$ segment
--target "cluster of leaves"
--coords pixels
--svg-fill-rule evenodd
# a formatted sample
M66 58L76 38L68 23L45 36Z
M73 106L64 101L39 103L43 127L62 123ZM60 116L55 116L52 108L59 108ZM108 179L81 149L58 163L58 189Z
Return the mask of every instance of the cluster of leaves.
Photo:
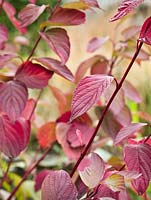
M112 199L116 200L121 199L130 199L127 189L135 190L138 195L142 195L147 198L146 192L151 178L151 145L150 136L136 140L143 127L149 127L149 123L132 122L132 113L126 103L127 98L137 103L141 103L142 99L138 91L129 81L124 81L135 60L140 64L142 60L148 60L149 56L148 52L141 49L143 43L151 45L151 30L150 26L151 20L150 16L141 27L135 25L126 29L122 32L125 41L114 43L109 36L102 38L93 38L89 41L86 52L93 53L107 42L111 42L113 49L113 53L111 59L107 59L104 55L95 55L82 62L79 66L74 77L66 64L70 55L70 38L64 26L71 26L80 25L85 22L87 10L101 9L97 0L84 0L74 1L63 4L59 0L53 9L48 5L36 5L36 1L32 0L18 13L18 18L16 18L16 11L12 4L6 1L1 0L0 5L17 30L24 34L27 32L27 27L36 21L42 13L48 12L49 18L40 24L39 36L28 58L24 61L17 52L8 45L8 36L9 32L5 24L0 24L0 66L2 70L0 76L1 80L0 85L0 149L3 154L9 158L11 162L23 152L28 147L31 130L31 125L35 118L34 112L40 97L40 94L37 99L29 98L29 89L39 89L41 95L41 91L48 86L57 100L60 116L54 121L45 122L37 131L37 137L40 147L45 150L43 156L27 169L24 176L15 188L8 196L8 200L12 198L16 193L18 189L27 177L38 165L41 160L48 154L49 150L53 148L53 143L58 143L70 161L74 161L77 163L73 167L70 175L65 170L60 170L44 169L37 173L35 180L35 191L42 190L42 200L54 200L99 199L103 200ZM71 101L72 92L65 94L59 89L50 85L49 81L55 73L77 85ZM118 151L121 157L112 157L110 160L106 161L98 154L94 152L107 142L108 140L112 141L114 145L122 147ZM123 0L120 5L117 12L110 20L111 22L120 19L141 4L144 0ZM50 57L33 57L34 52L41 38L56 55L58 59ZM132 60L124 75L118 81L113 75L113 69L124 57ZM97 126L94 126L94 122L87 112L95 104L95 113L99 122ZM9 164L8 168L2 177L0 185L4 187L4 183L9 181L8 171L10 166ZM23 36L16 39L20 45L27 45L27 40ZM136 52L134 46L134 38L140 30L140 34L137 43ZM101 124L101 134L95 137L100 127ZM84 76L90 67L90 75ZM20 61L17 64L13 62L16 58ZM74 181L70 178L75 174ZM133 49L135 53L133 57L132 53ZM77 176L75 173L76 169L78 172ZM132 46L127 45L131 42Z

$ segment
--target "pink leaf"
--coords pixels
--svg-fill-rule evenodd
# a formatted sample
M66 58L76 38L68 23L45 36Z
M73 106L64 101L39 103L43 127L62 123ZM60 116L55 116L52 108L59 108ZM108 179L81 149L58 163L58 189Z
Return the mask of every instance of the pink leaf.
M21 22L22 27L26 27L34 22L44 11L46 7L46 5L38 6L34 4L27 4L29 5L25 5L27 6L25 7L19 12L18 16L22 23Z
M148 125L145 123L131 123L133 124L129 124L129 126L124 127L118 132L114 142L114 144L117 144L115 145L122 143L123 141L124 140L131 136L133 134L141 129L142 127Z
M80 0L85 3L90 7L93 7L100 8L100 7L97 0Z
M35 88L40 89L48 85L48 82L51 77L53 73L50 71L46 69L42 66L38 64L33 63L30 61L26 61L28 62L23 63L17 71L15 75L15 79L18 80L23 83L29 88Z
M16 15L16 10L13 6L13 5L8 2L5 1L3 5L3 8L6 13L8 17L12 23L20 32L24 34L24 32L25 34L27 30L21 26L21 22L17 19L16 20L15 13Z
M22 118L21 118L14 123L11 122L7 115L1 113L0 120L0 127L1 131L0 136L0 150L6 155L13 158L18 156L21 152L22 151L26 148L29 141L30 131L30 123Z
M14 54L9 53L7 54L0 55L0 68L3 68L6 63L17 56L18 55Z
M0 107L2 111L6 112L10 119L12 120L16 120L21 114L25 107L28 95L27 89L25 85L18 81L13 80L15 81L10 81L6 83L0 83Z
M45 57L41 57L43 58L37 58L33 59L35 60L39 63L46 67L50 70L53 71L63 77L70 81L73 81L73 76L70 70L68 69L66 65L63 65L58 61L54 59Z
M147 18L147 19L144 23L141 29L139 39L138 40L145 43L149 45L151 45L151 17Z
M127 28L122 31L122 34L125 40L132 39L132 37L133 37L138 33L140 32L140 28L142 27L138 26L132 25L134 26L131 26Z
M133 10L142 3L143 3L144 0L122 0L122 2L118 9L117 13L110 19L110 22L112 22L121 18L126 15Z
M0 24L0 49L4 49L5 45L5 43L8 39L8 32L7 28L3 25Z
M21 117L27 120L31 120L31 122L34 118L34 114L32 113L34 108L36 105L36 101L33 99L28 99L28 102L27 100L26 105L22 113L21 112Z
M129 145L124 148L124 159L128 168L128 170L132 170L137 172L141 174L141 176L136 179L132 181L132 184L135 189L138 193L140 195L142 195L146 190L149 184L149 182L151 178L151 146L150 146L147 144L135 144L137 145L132 144L134 145Z
M101 184L98 189L97 192L94 197L96 198L105 197L105 198L109 197L114 199L118 199L118 196L119 192L114 192L109 188L105 185Z
M104 66L104 64L107 72L107 69L108 61L104 56L100 55L96 55L82 62L79 66L76 72L75 77L75 81L77 84L80 80L82 78L89 68L91 68L93 68L93 66L98 68L102 68L100 70L100 72L103 67L103 70L101 71L105 71ZM97 70L93 69L95 70L91 69L93 70L91 71L93 75L93 71L95 71Z
M35 4L37 0L28 0L30 3Z
M49 46L60 58L62 62L62 65L64 65L67 61L69 57L70 49L70 43L69 38L65 29L59 28L55 28L51 29L45 32L40 32L41 37L46 41Z
M72 200L76 200L77 198L77 190L74 184L73 184L71 179L68 173L63 170L58 170L60 171L51 171L49 175L46 176L42 185L42 200L49 200L47 199L56 200L65 200L69 199Z
M84 23L85 21L85 13L84 13L80 11L75 9L71 9L58 7L57 8L50 18L49 19L49 23L50 21L53 26L53 24L57 26L58 25L66 26L75 25L79 25Z
M87 47L87 52L93 53L95 51L101 47L102 47L103 44L109 40L109 38L107 35L106 37L102 38L104 37L100 38L97 38L95 37L90 40Z
M40 190L42 186L42 184L47 175L52 171L50 170L43 170L41 171L36 175L35 180L35 187L34 185L35 191L36 191Z
M123 89L126 96L130 99L137 103L138 103L142 102L142 98L137 90L130 82L126 81L125 81L123 85Z
M87 76L80 81L74 93L73 100L72 98L71 112L71 116L70 120L72 121L73 120L87 111L98 101L100 97L109 86L110 85L114 78L110 76L104 75L100 75L96 74L98 75L93 75Z
M84 158L81 162L78 168L79 174L81 178L85 185L86 185L90 188L93 188L97 186L100 182L103 177L105 170L105 164L101 157L95 153L91 153L91 157L89 158Z

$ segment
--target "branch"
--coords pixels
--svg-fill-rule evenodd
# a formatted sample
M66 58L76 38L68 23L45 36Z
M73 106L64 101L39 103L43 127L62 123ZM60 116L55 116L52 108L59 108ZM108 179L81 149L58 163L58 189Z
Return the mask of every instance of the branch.
M135 53L133 57L124 74L122 78L114 92L111 97L102 113L101 117L98 123L96 128L95 129L93 134L85 148L82 153L80 157L77 161L70 174L71 178L73 176L79 165L82 160L87 153L95 137L96 136L99 129L109 108L114 99L122 86L122 85L128 74L139 53L141 48L143 44L142 42L139 42L136 49Z
M0 190L2 187L3 183L5 180L9 171L12 161L12 159L9 159L6 171L4 174L0 183Z

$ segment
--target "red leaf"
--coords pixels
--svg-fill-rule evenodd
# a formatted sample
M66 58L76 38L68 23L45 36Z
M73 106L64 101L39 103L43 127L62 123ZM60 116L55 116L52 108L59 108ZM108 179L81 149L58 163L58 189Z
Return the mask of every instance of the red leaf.
M110 76L104 75L89 75L91 76L87 76L80 81L74 93L73 100L72 98L71 112L71 116L70 120L72 121L73 120L87 111L98 101L100 97L109 86L113 80L114 78Z
M132 144L134 145L129 145L124 148L124 159L128 168L128 170L132 171L132 170L142 174L141 176L136 179L132 181L132 184L135 189L138 193L140 195L142 195L146 190L149 184L149 182L151 178L151 146L150 146L147 144L135 144L137 145Z
M36 105L36 101L33 99L28 99L28 102L27 100L26 105L21 115L21 117L25 118L24 119L32 121L34 118L34 114L32 113L34 108Z
M30 132L30 123L22 118L21 118L14 123L11 122L7 115L1 113L0 120L0 127L1 131L0 136L0 148L3 153L9 157L11 157L13 158L18 156L27 146L29 140Z
M151 17L147 18L147 19L144 23L141 29L139 39L138 40L145 43L149 45L151 45Z
M60 57L62 64L63 66L66 63L69 57L70 49L70 43L69 38L65 29L59 28L54 28L52 29L51 29L45 32L40 32L41 37L45 40L51 49Z
M26 89L25 85L18 81L13 80L15 81L10 81L6 83L0 83L0 107L2 111L6 112L10 119L14 121L20 116L25 107L28 96L27 87Z
M22 27L26 27L34 22L44 11L46 7L46 5L38 6L34 4L30 4L26 5L19 13L18 16L22 23L21 22Z
M7 28L3 25L0 24L0 49L4 49L5 45L5 43L8 39L8 32Z
M5 1L3 4L3 8L7 15L10 20L15 27L22 33L26 33L27 30L21 26L21 22L17 19L16 20L15 13L16 15L16 10L13 6L13 5L8 2Z
M142 102L142 98L137 90L130 82L126 81L125 81L123 85L123 89L126 96L130 99L137 103L138 103Z
M85 13L84 13L80 11L75 9L71 9L58 7L57 8L50 18L49 17L49 21L52 25L54 24L56 26L60 25L64 26L77 25L83 24L85 21Z
M93 74L91 75L96 74L107 74L109 67L108 69L109 63L109 61L108 60L104 58L103 60L103 58L101 59L97 62L91 66L91 69L90 74Z
M98 68L103 63L101 62L105 63L106 66L108 62L108 61L104 56L98 55L96 55L82 62L79 66L76 72L75 77L75 81L77 84L87 71L88 69L94 66L98 65Z
M56 124L55 122L48 122L46 123L39 128L38 131L37 135L38 141L41 147L44 148L51 146L56 140L55 132Z
M54 59L45 57L41 57L43 58L37 58L33 59L35 60L39 63L46 67L50 70L53 71L63 77L70 81L73 81L73 76L70 70L68 69L66 65L63 65L58 61Z
M93 53L95 51L101 47L102 47L103 44L109 40L109 38L107 35L106 37L102 38L104 37L100 38L97 38L95 37L90 40L87 47L87 52Z
M81 162L78 168L79 174L81 178L85 185L87 185L89 188L93 188L97 186L100 182L103 177L105 170L105 164L101 157L97 154L95 153L91 153L91 157L89 158L84 158Z
M41 189L42 185L43 182L45 178L51 171L52 170L43 170L41 171L36 175L35 180L35 186L34 184L35 191L37 191Z
M60 171L54 171L50 172L50 173L45 179L42 185L42 200L49 200L47 199L56 200L68 200L66 199L75 200L77 199L77 191L75 185L73 184L71 179L68 173L63 170L58 170Z
M51 77L53 73L45 68L39 64L32 63L31 61L26 61L28 62L23 63L17 71L15 75L15 79L18 80L23 83L29 88L35 88L40 89L48 85L48 81Z
M124 127L118 132L114 142L115 145L122 143L123 141L124 140L131 136L133 134L141 129L142 127L148 125L145 123L131 123L133 124L129 124L129 126Z
M143 3L144 0L122 0L122 2L118 9L117 13L110 19L110 22L112 22L121 18L126 15L133 10L142 3Z

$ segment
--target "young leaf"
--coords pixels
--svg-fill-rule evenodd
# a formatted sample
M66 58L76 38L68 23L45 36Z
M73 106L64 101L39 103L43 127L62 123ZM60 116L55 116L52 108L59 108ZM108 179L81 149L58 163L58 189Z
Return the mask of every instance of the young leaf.
M80 81L74 93L73 100L72 98L71 112L71 116L70 120L72 121L73 120L87 111L98 101L100 97L109 86L114 79L113 77L105 75L100 75L96 74L98 75L93 75L87 76Z
M22 23L21 22L22 27L26 27L31 24L43 13L46 8L46 5L38 6L34 4L30 4L26 5L19 13L18 16Z
M18 81L13 80L6 83L0 83L0 107L2 111L6 112L9 117L12 121L15 121L21 114L25 107L27 101L28 95L27 89L25 85Z
M59 26L63 26L78 25L83 24L85 21L85 13L84 13L80 11L75 9L71 9L58 7L57 8L55 11L49 19L48 24L50 25Z
M82 62L79 66L76 72L75 77L75 82L78 83L87 71L88 69L96 65L98 65L99 68L101 62L102 65L102 63L106 63L104 64L107 65L108 61L104 56L100 55L96 55Z
M56 200L65 200L69 199L72 200L76 200L77 198L77 190L74 184L73 184L71 179L68 173L63 170L58 170L60 171L54 171L50 172L50 174L46 176L42 185L42 200L49 200L47 199Z
M135 189L139 195L142 195L146 190L149 184L149 182L151 178L151 146L150 146L147 144L131 144L133 145L129 145L124 148L124 159L128 168L128 170L132 171L132 170L137 172L142 175L140 176L136 179L132 181L132 184Z
M18 80L23 83L29 88L35 88L40 89L48 85L48 81L51 77L53 73L54 72L49 71L39 64L32 63L31 61L27 61L20 66L15 75L15 79Z
M100 182L103 177L105 170L105 164L101 157L99 156L95 153L91 153L91 157L89 158L84 158L81 162L78 168L79 174L81 178L85 185L86 185L90 188L95 188Z
M87 47L87 52L92 53L101 47L103 47L101 46L109 40L109 38L107 35L106 37L102 38L104 37L100 38L97 38L95 37L90 40Z
M4 49L5 45L5 43L8 39L8 31L6 27L4 25L0 24L0 49Z
M54 28L52 29L51 29L45 32L40 32L41 37L45 40L51 49L60 57L62 64L63 66L66 63L69 57L70 51L70 43L68 35L65 29L59 28Z
M142 127L148 125L145 123L133 123L128 126L124 127L118 132L114 142L114 144L117 144L115 145L122 143L123 141L124 140L131 136L133 134L141 129Z
M141 29L139 39L138 40L145 43L149 45L151 45L151 17L147 18L147 19L144 23Z
M142 3L143 3L144 0L122 0L122 2L118 9L117 13L110 19L110 22L112 22L121 18L126 15L133 10Z
M36 176L35 179L35 183L34 188L36 192L41 189L42 185L43 182L45 178L51 171L52 170L44 170L40 171Z
M11 122L7 115L1 113L0 120L0 131L1 129L0 137L0 150L7 156L13 158L17 157L21 152L22 151L26 148L29 141L30 131L30 123L22 118L21 120L21 118L14 123Z
M52 145L56 140L55 132L56 124L55 122L48 122L46 123L39 128L38 131L37 135L38 141L40 145L42 148L46 148Z
M62 65L61 62L60 62L57 60L51 58L43 57L41 58L35 58L34 60L41 64L42 65L46 67L50 70L56 72L54 73L58 74L66 79L70 81L73 81L73 76L71 72L67 67L66 65Z

